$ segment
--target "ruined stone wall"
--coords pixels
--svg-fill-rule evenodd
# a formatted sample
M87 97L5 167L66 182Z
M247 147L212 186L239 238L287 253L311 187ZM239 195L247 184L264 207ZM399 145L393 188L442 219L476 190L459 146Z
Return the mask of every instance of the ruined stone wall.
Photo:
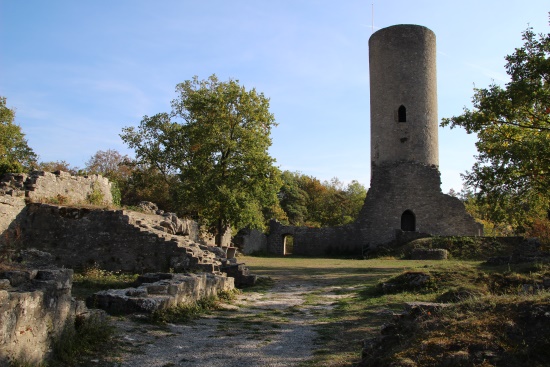
M74 324L78 304L71 296L72 276L73 272L69 269L43 270L5 271L0 272L0 365L6 366L13 362L25 362L29 365L39 365L48 356L52 344L61 334L65 326Z
M9 174L3 176L0 180L0 248L6 245L8 245L15 240L17 230L15 221L25 207L25 199L24 182L27 176L23 174Z
M286 226L273 219L270 223L270 232L267 238L267 246L268 252L279 255L285 255L284 240L286 236L293 236L293 255L313 256L348 255L357 256L361 256L361 245L358 239L358 232L355 225L350 225L334 227L313 228L305 227Z
M101 203L107 205L112 204L113 200L111 192L111 184L108 179L99 175L81 176L71 176L68 172L58 171L54 173L39 171L33 171L27 178L25 182L26 197L32 202L39 202L49 198L56 198L58 195L67 199L72 203L78 203L87 202L90 196L95 192L101 195Z
M0 248L12 241L15 240L17 228L16 219L24 209L26 204L23 196L0 195Z
M101 204L107 205L112 204L111 183L100 175L82 176L72 176L66 172L60 172L52 173L40 171L34 171L30 174L10 173L3 175L0 179L0 247L13 242L19 229L18 216L21 216L27 202L40 202L55 199L61 199L71 203L88 203L89 196L95 192L101 199Z
M234 244L243 254L248 255L255 253L267 251L267 236L263 233L255 229L250 229L246 228L239 231L233 239Z
M129 217L121 210L105 210L67 207L36 203L28 204L26 216L20 220L20 225L23 245L40 249L54 255L56 265L78 269L96 264L104 270L140 273L148 271L168 271L176 262L183 263L183 269L197 265L197 256L191 257L194 248L201 253L197 245L193 247L179 247L178 239L163 238L147 229L129 224Z
M440 173L436 166L417 164L409 162L400 162L381 166L373 166L373 174L369 191L363 207L356 222L347 226L316 228L285 226L276 221L270 222L270 232L267 238L267 249L272 254L285 255L284 242L285 236L294 236L293 254L310 256L343 255L362 256L367 249L398 240L411 239L429 235L452 236L483 236L483 227L474 220L466 211L462 202L456 198L443 194L440 189ZM401 220L404 211L412 212L416 221L414 231L403 231Z

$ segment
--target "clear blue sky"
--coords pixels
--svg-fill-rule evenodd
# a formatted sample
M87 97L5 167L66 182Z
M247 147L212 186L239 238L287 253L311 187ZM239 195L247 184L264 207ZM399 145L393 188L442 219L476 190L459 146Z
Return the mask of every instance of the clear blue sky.
M374 3L374 30L396 24L407 23L425 25L437 35L439 118L460 114L464 106L470 107L474 87L485 87L492 81L503 85L507 80L504 57L522 44L521 32L531 25L537 33L549 33L548 14L550 3L546 0L512 1L508 0L418 1L403 0L367 1L345 0L155 0L65 0L0 0L0 95L7 97L8 106L16 109L16 122L21 125L30 145L43 161L64 160L80 168L98 150L114 149L132 155L119 138L122 127L138 125L143 116L169 111L175 85L196 75L203 79L215 73L222 80L237 79L248 88L254 87L271 99L271 109L280 125L272 133L273 145L270 151L281 169L297 171L325 180L336 177L347 183L354 179L369 187L370 177L368 39L372 32L372 7ZM443 191L462 188L459 174L469 169L474 161L476 138L456 129L440 129L440 166Z

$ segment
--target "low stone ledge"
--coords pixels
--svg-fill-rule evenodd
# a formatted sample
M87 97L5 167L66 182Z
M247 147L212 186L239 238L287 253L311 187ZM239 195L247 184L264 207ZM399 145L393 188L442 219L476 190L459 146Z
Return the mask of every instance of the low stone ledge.
M131 288L101 291L96 293L87 300L88 306L100 308L112 314L147 313L169 308L188 303L197 301L203 298L216 295L224 291L234 290L234 278L206 273L198 274L191 274L149 273L139 277L137 282L142 284L136 288Z
M416 248L411 251L411 260L446 260L448 257L448 251L445 249L430 249Z

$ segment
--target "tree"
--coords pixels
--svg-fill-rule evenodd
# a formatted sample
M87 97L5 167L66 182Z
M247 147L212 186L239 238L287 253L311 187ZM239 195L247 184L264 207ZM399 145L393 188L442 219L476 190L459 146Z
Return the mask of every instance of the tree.
M282 175L283 184L278 195L281 208L286 212L289 224L297 226L306 226L315 227L344 225L353 222L356 218L363 205L367 191L364 186L354 180L346 186L339 179L335 177L329 181L321 181L316 178L296 172L284 171Z
M136 152L136 158L139 163L146 163L155 167L167 178L171 175L178 176L178 183L174 190L175 198L181 207L197 213L204 222L217 228L217 234L223 233L228 226L261 228L266 224L262 213L265 208L271 208L277 201L276 194L280 186L279 171L274 165L275 160L267 153L271 143L270 132L276 124L273 114L269 113L269 99L254 89L247 91L236 79L221 83L214 74L206 80L199 80L197 76L176 86L178 97L172 101L172 114L162 113L149 117L145 115L137 130L132 127L124 128L121 136L124 142Z
M64 160L59 161L53 161L41 162L35 167L39 170L48 172L63 171L70 173L72 175L77 175L81 172L78 167L71 167L70 163L69 163Z
M0 175L9 172L19 172L31 170L35 165L38 157L28 145L20 126L14 123L15 115L15 111L7 107L5 97L0 96Z
M280 206L283 209L287 216L288 224L299 226L304 224L308 217L308 211L307 206L309 199L308 194L299 186L299 181L301 174L297 172L284 171L281 175L282 185L278 194Z
M478 200L491 206L492 210L491 219L497 221L512 220L508 213L514 217L515 232L521 232L529 221L527 217L545 215L550 202L550 34L535 35L531 27L523 33L524 45L506 57L506 71L511 80L503 88L493 83L488 88L474 89L473 110L465 108L462 115L443 119L440 126L463 127L469 133L476 133L478 138L476 146L479 153L476 157L477 161L471 170L463 175L467 187L474 189Z
M117 150L109 149L105 151L99 150L86 162L86 166L85 168L88 173L95 174L99 174L114 182L120 183L127 180L131 176L132 170L130 166L132 160L126 155L121 155Z

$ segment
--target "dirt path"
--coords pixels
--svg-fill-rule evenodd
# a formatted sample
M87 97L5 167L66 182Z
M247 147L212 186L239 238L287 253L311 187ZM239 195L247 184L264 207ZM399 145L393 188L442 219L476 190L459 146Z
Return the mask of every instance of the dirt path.
M159 327L123 319L115 320L126 350L113 365L123 367L131 367L205 366L212 367L273 366L297 366L301 363L310 359L315 348L316 333L314 328L322 315L330 310L335 299L341 297L332 293L331 287L314 276L305 279L301 277L295 278L281 274L271 274L276 284L266 292L242 293L232 305L189 323Z

